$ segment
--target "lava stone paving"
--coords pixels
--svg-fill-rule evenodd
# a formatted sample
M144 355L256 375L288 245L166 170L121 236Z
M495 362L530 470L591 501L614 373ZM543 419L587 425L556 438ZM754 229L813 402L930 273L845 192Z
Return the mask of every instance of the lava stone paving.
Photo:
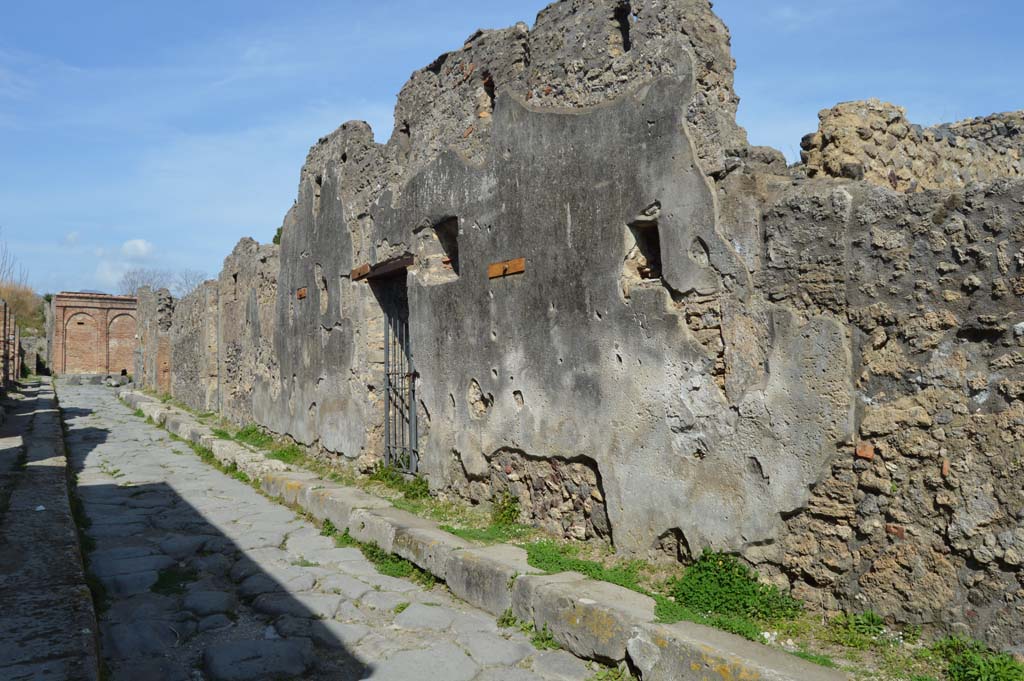
M184 443L134 415L108 387L59 383L58 394L67 429L66 442L71 466L78 475L77 493L88 519L85 546L88 570L106 595L98 611L102 656L111 680L228 681L247 679L390 679L440 681L581 681L595 673L582 662L562 651L538 652L520 632L498 628L493 617L452 597L442 585L427 590L409 581L380 575L357 548L338 548L313 525L249 486L203 463Z

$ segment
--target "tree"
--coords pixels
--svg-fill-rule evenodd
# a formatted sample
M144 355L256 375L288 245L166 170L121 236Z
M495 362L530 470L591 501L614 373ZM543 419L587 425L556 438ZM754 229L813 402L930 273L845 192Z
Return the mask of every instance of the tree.
M13 253L10 249L6 241L0 238L0 283L13 286L27 286L27 272L23 266L19 264ZM2 229L0 229L0 237L2 237Z
M185 269L177 272L174 276L173 292L178 298L183 298L191 293L206 281L206 273L201 271L189 269Z
M4 300L9 305L19 327L27 331L41 332L44 324L43 301L28 284L27 270L19 263L5 240L0 237L0 300Z
M118 290L122 295L135 296L140 288L148 287L154 290L170 288L173 282L173 274L167 270L148 268L134 268L126 271L122 276L118 285Z

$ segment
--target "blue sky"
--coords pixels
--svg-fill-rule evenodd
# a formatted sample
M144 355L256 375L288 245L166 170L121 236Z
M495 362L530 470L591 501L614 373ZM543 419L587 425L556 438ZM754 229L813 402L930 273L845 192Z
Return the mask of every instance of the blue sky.
M380 142L390 136L394 97L411 72L461 44L478 27L497 28L533 19L545 0L507 0L481 3L456 0L309 1L300 4L266 0L183 0L167 2L53 0L45 4L0 0L0 229L39 291L113 289L122 270L134 266L199 269L214 276L236 241L246 235L268 242L295 197L299 170L310 145L350 118L369 121ZM878 97L906 106L913 121L928 124L1024 107L1024 48L1021 44L1024 4L1014 0L779 0L720 0L715 7L732 31L742 123L755 144L773 145L795 159L801 136L817 128L817 111L844 100Z

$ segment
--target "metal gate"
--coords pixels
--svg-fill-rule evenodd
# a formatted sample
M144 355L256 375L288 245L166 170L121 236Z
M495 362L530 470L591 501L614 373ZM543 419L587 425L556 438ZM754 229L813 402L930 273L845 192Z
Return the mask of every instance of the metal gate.
M384 333L385 361L385 407L384 436L386 461L387 465L407 474L416 474L418 467L417 415L415 391L416 375L409 335L409 319L407 298L401 296L393 304L385 307L385 329Z

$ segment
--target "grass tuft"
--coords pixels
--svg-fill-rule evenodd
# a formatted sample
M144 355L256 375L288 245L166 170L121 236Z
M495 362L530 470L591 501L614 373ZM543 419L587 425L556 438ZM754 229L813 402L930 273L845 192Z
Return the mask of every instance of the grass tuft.
M265 448L273 443L273 438L269 435L260 430L258 426L250 424L246 426L237 432L234 437L235 440L258 448Z
M156 583L150 589L152 592L164 595L177 595L185 592L187 584L196 580L197 575L194 571L175 566L164 570L159 571Z

